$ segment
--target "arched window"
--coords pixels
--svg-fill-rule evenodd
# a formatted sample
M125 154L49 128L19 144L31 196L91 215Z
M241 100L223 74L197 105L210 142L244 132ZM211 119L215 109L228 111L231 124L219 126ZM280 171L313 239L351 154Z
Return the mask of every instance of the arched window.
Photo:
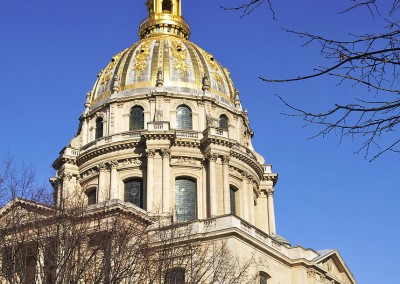
M138 106L134 106L131 110L130 115L130 119L129 130L131 131L136 130L140 130L144 129L144 111L142 107Z
M266 284L268 283L268 279L272 278L265 272L261 271L259 274L259 281L260 279L259 283L262 284Z
M222 114L219 118L219 128L226 130L228 130L229 122L228 117L226 115Z
M103 137L104 133L103 132L103 119L104 118L100 117L96 119L96 128L95 139L99 139L99 138Z
M143 183L141 179L134 179L126 181L125 180L124 187L124 198L125 202L129 202L143 209L144 209Z
M167 284L181 284L185 283L185 268L184 268L178 267L180 268L176 268L168 269L165 275L164 283Z
M236 201L236 194L237 190L231 186L230 189L230 204L231 214L237 214Z
M88 200L88 205L96 204L97 202L97 192L96 188L92 188L90 189L86 192L86 193Z
M163 12L167 12L172 13L172 9L173 5L171 0L164 0L162 3L162 10Z
M180 178L175 180L175 193L176 213L176 217L177 221L188 221L196 219L196 208L197 208L196 204L197 198L196 182L192 180L184 178Z
M177 129L186 130L192 130L192 112L190 108L188 106L184 105L180 105L177 109L176 119L177 121Z

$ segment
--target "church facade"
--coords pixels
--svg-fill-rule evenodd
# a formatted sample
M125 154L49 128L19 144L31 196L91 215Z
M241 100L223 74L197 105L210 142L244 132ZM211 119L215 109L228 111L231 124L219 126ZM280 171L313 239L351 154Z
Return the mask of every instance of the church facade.
M209 53L190 41L190 27L181 14L182 0L147 0L148 17L140 24L139 33L140 40L114 56L109 64L99 74L92 91L87 94L84 111L81 116L77 134L61 152L53 165L57 175L50 180L54 188L56 208L73 207L79 198L89 208L121 206L150 224L154 217L163 218L174 224L195 224L206 236L228 240L230 249L244 259L250 255L257 260L257 265L251 268L258 276L257 283L280 284L352 284L357 282L336 250L315 251L298 246L294 247L276 232L274 205L274 188L279 176L272 171L272 166L253 148L251 140L253 135L246 111L242 107L238 92L235 88L227 70ZM169 283L183 283L187 282L183 272L180 279ZM7 214L7 208L3 208L0 216Z

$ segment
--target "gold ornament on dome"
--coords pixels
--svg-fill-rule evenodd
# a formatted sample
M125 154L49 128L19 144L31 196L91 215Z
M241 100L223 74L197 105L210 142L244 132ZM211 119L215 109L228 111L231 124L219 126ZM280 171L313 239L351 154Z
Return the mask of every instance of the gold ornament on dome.
M112 75L112 71L116 65L118 63L121 56L126 50L124 50L113 57L111 61L103 72L104 75L103 76L101 80L100 84L103 85L109 81L111 79Z
M150 54L150 49L151 45L150 42L145 42L140 46L139 50L136 51L135 62L135 63L132 69L137 72L137 78L140 78L142 73L145 69L147 66L147 60Z
M176 41L172 41L172 45L171 50L173 58L173 68L176 70L181 72L181 76L184 77L184 73L189 70L189 64L186 62L187 58L187 50L183 48L182 43Z
M223 80L221 75L218 73L219 69L218 65L216 61L212 55L210 54L209 54L203 50L202 49L203 55L204 55L206 59L208 64L212 69L213 70L212 75L214 79L218 84L222 84Z

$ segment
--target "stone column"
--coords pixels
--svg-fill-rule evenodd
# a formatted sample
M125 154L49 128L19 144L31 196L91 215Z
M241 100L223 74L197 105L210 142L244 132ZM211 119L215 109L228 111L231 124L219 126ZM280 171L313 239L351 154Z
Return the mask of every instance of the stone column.
M210 213L211 217L212 217L217 215L217 198L216 177L216 161L218 156L214 153L210 153L208 156L209 164L209 190L210 194L209 198L210 208Z
M229 214L231 213L230 194L229 172L229 165L230 157L228 156L224 156L222 157L223 177L223 184L224 210L224 214Z
M108 191L106 189L106 181L105 177L107 170L107 166L105 163L101 163L97 166L99 170L98 183L98 198L97 198L99 203L104 201L107 200Z
M170 201L170 194L171 196L170 189L170 149L163 149L161 150L162 158L162 212L167 214L171 214Z
M207 204L207 181L206 164L206 160L203 160L202 163L202 203L200 204L198 203L202 210L202 214L200 215L199 213L198 218L201 219L207 217L207 209L208 211Z
M39 245L37 255L36 267L35 278L35 283L38 284L42 284L44 281L44 249L43 247Z
M147 192L146 196L147 200L147 206L146 210L149 212L153 210L153 191L154 167L154 163L155 149L148 149L146 150L147 156Z
M71 202L71 187L70 182L72 178L72 174L67 172L64 172L62 178L62 188L59 195L60 197L60 204L63 208L66 204Z
M88 126L87 119L85 116L82 120L82 126L81 133L82 141L82 145L86 145L88 142Z
M274 207L273 194L274 194L273 190L269 190L267 191L268 199L268 212L269 228L270 234L276 234L275 217L274 211Z
M249 222L254 225L255 224L254 213L254 200L253 183L251 177L248 181L248 187L249 205Z
M111 161L110 183L110 194L109 192L110 199L118 199L120 198L119 191L119 184L118 171L117 169L118 165L118 161L114 160L115 161Z
M248 187L248 177L244 172L242 175L242 187L241 192L242 190L241 197L242 197L241 204L243 209L241 209L242 216L241 216L245 221L249 221L249 212Z
M270 233L269 228L269 224L268 215L269 217L268 210L268 199L267 195L265 191L262 191L258 199L257 206L257 215L256 224L260 229L269 234Z

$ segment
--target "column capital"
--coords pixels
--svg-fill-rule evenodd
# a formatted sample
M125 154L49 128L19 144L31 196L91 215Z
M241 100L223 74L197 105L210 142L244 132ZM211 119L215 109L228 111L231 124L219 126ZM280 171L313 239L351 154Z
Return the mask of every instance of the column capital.
M223 164L229 164L230 160L230 156L226 155L223 155L221 158Z
M171 154L171 150L168 148L163 148L165 149L161 149L161 153L162 157L169 158Z
M213 161L211 162L216 162L216 161L218 157L219 156L215 153L210 152L210 154L209 152L206 156L206 160L207 158L210 162Z
M67 180L68 181L72 179L73 175L71 172L63 172L60 177L60 179L64 180L63 181Z
M154 158L155 154L155 149L146 149L146 154L148 158Z
M272 197L273 197L274 193L274 191L270 189L269 188L266 192L267 196Z
M116 160L112 160L111 162L110 160L110 165L112 169L116 169L119 165L119 162Z
M105 163L99 163L97 166L98 170L101 172L107 171L107 164Z

